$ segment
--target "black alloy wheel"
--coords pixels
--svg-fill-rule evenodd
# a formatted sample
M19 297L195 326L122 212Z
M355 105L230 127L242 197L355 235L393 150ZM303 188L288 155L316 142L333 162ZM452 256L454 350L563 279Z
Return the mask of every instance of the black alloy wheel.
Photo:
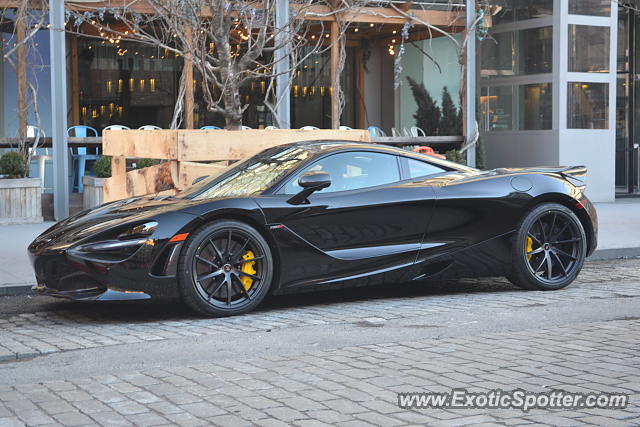
M526 289L539 290L554 290L564 288L574 281L583 266L587 248L587 242L584 228L574 212L562 205L553 203L545 203L536 207L526 215L519 227L513 246L513 271L507 276L513 283Z
M179 280L183 298L186 304L201 314L220 317L246 313L256 307L264 298L271 284L273 273L273 261L271 251L266 241L257 230L240 221L212 221L189 236L181 253L179 269Z

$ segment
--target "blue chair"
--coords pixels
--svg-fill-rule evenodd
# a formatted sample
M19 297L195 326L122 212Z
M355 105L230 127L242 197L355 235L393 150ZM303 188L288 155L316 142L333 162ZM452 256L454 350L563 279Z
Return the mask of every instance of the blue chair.
M369 132L371 137L384 137L386 136L383 130L378 127L374 126L369 126L368 129Z
M199 129L204 130L220 130L221 128L216 126L210 125L208 126L203 126Z
M77 189L79 193L83 193L83 187L82 178L85 174L87 162L97 160L98 156L98 149L96 148L94 152L89 153L87 147L77 147L74 153L74 148L70 149L72 158L72 169L71 192L73 192L75 186L75 182L77 182ZM73 136L81 138L92 136L97 137L98 133L97 130L89 126L72 126L67 131L68 136Z

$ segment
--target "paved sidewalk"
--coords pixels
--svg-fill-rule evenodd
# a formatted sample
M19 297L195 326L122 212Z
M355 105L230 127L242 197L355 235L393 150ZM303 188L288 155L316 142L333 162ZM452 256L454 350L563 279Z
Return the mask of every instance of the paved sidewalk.
M640 199L622 199L612 203L605 203L597 204L600 225L598 249L593 259L613 259L623 257L640 256ZM1 241L0 246L0 296L28 290L27 286L35 284L34 274L25 249L31 241L54 223L39 224L0 226Z

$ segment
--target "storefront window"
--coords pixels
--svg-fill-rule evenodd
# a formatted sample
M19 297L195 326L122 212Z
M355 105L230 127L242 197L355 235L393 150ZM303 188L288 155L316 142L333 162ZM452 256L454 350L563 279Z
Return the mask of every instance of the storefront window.
M518 94L519 100L523 106L519 115L519 130L543 130L552 128L552 96L551 83L544 83L542 84L536 84L522 85L518 87Z
M493 16L493 24L496 25L518 21L552 16L553 12L553 0L502 0L490 2L494 8L495 12Z
M609 72L609 51L610 29L607 27L576 25L569 25L569 72Z
M583 15L602 16L611 16L611 0L569 0L569 14Z
M481 76L487 78L499 76L521 75L547 73L552 72L552 56L553 42L552 27L541 27L513 32L499 33L493 35L493 40L489 39L485 40L482 45L483 52L481 56Z
M72 77L78 80L79 94L80 118L81 124L89 125L101 131L105 127L111 124L119 124L134 128L144 125L155 125L165 129L170 126L176 100L182 61L169 51L161 48L132 42L112 43L90 39L80 39L78 49L78 75Z
M499 86L497 87L482 88L481 92L480 103L482 129L486 131L497 131L512 130L513 126L512 124L513 86Z
M568 108L567 127L571 129L608 129L609 94L609 84L603 83L568 82Z

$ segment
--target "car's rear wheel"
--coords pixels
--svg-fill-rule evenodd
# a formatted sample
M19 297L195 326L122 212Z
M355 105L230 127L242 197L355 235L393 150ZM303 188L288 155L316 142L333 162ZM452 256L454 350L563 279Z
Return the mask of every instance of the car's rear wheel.
M583 265L586 254L587 246L586 234L580 221L572 211L563 205L552 203L545 203L537 206L529 212L521 222L514 240L513 249L513 269L507 277L512 283L523 288L533 290L556 290L566 287L575 280Z
M270 287L273 275L273 258L268 244L258 231L243 222L226 220L212 222L200 228L189 236L181 253L179 268L179 282L183 299L187 305L201 314L220 317L242 314L254 309L264 298Z

